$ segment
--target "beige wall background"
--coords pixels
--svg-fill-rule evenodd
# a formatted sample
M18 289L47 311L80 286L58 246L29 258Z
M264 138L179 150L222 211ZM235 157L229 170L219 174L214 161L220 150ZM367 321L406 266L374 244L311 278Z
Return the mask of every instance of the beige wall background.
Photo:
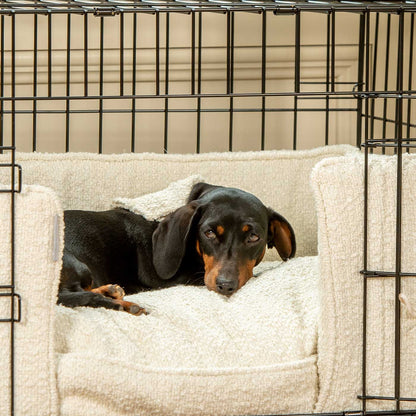
M16 97L48 96L48 17L40 14L37 19L37 86L34 90L34 16L16 15ZM136 68L133 68L133 14L124 14L124 95L132 94L133 71L136 70L136 93L153 95L155 91L156 71L156 16L151 14L137 14L137 33ZM267 31L266 92L294 91L295 35L295 16L267 13ZM262 14L237 12L235 16L234 93L261 91ZM226 59L227 15L218 13L202 13L202 64L201 93L226 93ZM327 14L303 13L301 19L301 82L326 81L326 42ZM169 93L186 94L191 93L191 15L174 13L170 15ZM359 27L359 14L336 13L335 82L357 82ZM103 153L129 152L131 144L132 99L103 100ZM140 152L162 152L164 136L164 98L135 99L136 109L160 111L158 113L138 112L135 117L135 149ZM202 98L202 109L221 109L221 112L203 112L201 116L201 152L228 151L230 98ZM36 114L37 151L65 152L66 122L66 101L38 100L37 111L54 110L53 114ZM70 151L98 152L99 100L72 100L70 110L91 110L94 114L72 113L69 118ZM107 95L118 95L120 91L120 15L104 18L103 92ZM67 85L67 40L68 20L65 15L52 15L52 96L65 96ZM175 112L168 115L168 153L193 153L196 148L197 116L195 112ZM71 34L70 57L70 94L74 96L84 94L84 16L72 15L70 23ZM261 134L261 112L236 112L233 121L233 150L256 150L260 148ZM293 112L266 112L265 149L292 149ZM324 145L325 113L300 111L298 115L298 150ZM98 96L100 85L100 18L88 15L88 94ZM329 119L329 143L355 143L356 111L331 112ZM19 151L32 151L33 133L33 101L16 102L16 141ZM6 96L12 94L10 84L12 73L11 17L5 16L4 90ZM386 15L380 15L377 89L384 89L385 43ZM165 68L166 14L160 13L160 92L165 93ZM197 98L169 99L169 109L196 110ZM268 97L265 108L293 108L294 97ZM234 98L233 105L238 109L261 108L261 98ZM10 142L11 130L10 101L4 104L3 137L6 144ZM298 100L299 109L325 108L325 99L317 100ZM394 88L397 53L395 42L392 49L389 87ZM330 108L356 108L354 100L330 100ZM324 91L325 85L302 84L301 91ZM392 16L391 38L396 40L398 17ZM406 19L406 51L409 43L409 15ZM351 91L353 85L337 85L337 91ZM383 101L378 100L375 109L380 115L383 110ZM381 135L382 123L375 122L375 135ZM388 114L394 116L394 102L388 102ZM124 114L111 114L112 110L124 110ZM395 132L388 126L388 135Z

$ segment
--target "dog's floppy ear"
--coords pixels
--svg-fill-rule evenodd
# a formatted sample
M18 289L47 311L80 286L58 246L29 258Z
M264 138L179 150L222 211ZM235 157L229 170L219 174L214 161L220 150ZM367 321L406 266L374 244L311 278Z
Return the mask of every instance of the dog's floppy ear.
M195 223L198 216L198 205L195 203L190 203L178 209L164 219L158 226L154 232L152 237L153 253L153 263L156 271L160 278L165 279L170 279L175 275L179 268L185 254L188 238L190 236L192 228Z
M294 257L296 250L296 243L294 231L292 227L288 221L282 216L273 210L268 207L269 220L268 243L269 248L275 247L277 250L281 258L285 261L290 258Z
M218 186L217 186L209 184L202 182L200 182L195 184L192 188L187 201L188 203L190 202L198 199L206 193L213 189L218 188L220 187Z

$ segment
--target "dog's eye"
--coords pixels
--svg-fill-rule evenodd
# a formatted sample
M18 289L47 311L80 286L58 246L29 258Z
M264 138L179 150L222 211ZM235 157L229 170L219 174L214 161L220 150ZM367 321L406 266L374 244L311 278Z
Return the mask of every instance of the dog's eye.
M260 237L257 234L251 233L249 237L248 238L248 242L254 243L255 242L259 241Z
M205 235L208 239L212 239L216 238L216 235L214 231L210 229L211 230L209 230L204 233Z

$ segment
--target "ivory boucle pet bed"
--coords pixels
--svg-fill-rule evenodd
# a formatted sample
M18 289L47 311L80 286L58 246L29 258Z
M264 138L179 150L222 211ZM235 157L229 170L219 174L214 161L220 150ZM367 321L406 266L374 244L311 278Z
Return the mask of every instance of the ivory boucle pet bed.
M145 307L150 313L139 317L104 309L57 307L56 343L58 356L58 382L62 399L61 410L63 415L74 415L82 407L82 415L198 415L228 415L297 412L312 412L317 396L316 348L318 309L318 262L316 257L304 257L286 262L264 262L256 268L256 276L229 299L201 287L180 286L156 291L143 292L126 298Z
M162 290L143 292L126 298L144 307L150 314L138 317L103 309L57 307L56 345L58 355L63 414L73 415L82 399L90 404L83 414L95 415L106 409L106 413L113 411L115 415L153 415L166 414L195 415L261 413L267 412L312 411L316 396L316 346L318 303L317 282L317 257L306 257L287 262L264 262L256 268L257 277L252 279L240 290L230 298L211 292L205 287L179 286ZM194 175L170 184L166 189L136 198L116 198L111 206L128 209L149 219L159 219L185 204L193 185L203 180L202 176ZM83 379L83 389L78 391L78 378ZM97 377L107 382L96 383ZM111 383L111 396L107 393ZM287 389L292 382L295 388ZM113 397L119 398L115 404Z

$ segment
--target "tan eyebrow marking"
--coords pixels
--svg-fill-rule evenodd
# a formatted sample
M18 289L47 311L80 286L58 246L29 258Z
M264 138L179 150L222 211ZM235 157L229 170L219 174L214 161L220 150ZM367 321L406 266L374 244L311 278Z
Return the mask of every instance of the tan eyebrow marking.
M247 224L243 226L242 231L245 232L249 231L249 227Z
M216 227L217 235L223 235L225 230L224 231L224 227L220 226L218 226Z

